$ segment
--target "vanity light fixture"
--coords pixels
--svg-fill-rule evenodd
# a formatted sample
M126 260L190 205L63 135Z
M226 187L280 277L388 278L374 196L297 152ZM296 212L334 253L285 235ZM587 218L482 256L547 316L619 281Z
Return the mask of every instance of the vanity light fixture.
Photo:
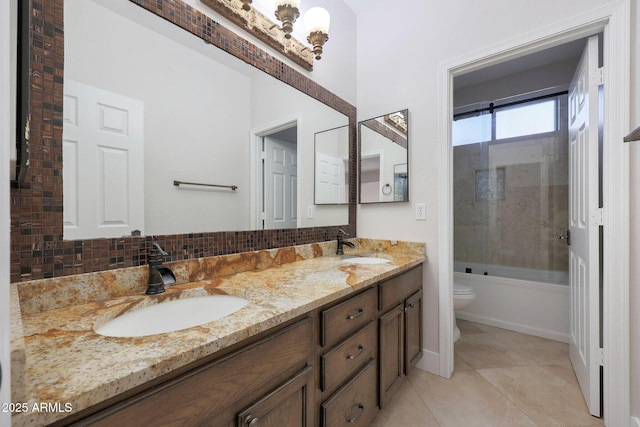
M252 0L242 0L243 5L242 8L243 10L248 11L252 8L251 7Z
M290 39L293 28L293 24L300 15L298 7L300 2L299 0L275 0L275 15L278 20L282 22L282 30L284 33L285 38Z
M330 21L330 15L326 9L319 7L312 7L304 15L305 28L308 35L307 40L313 47L313 51L316 60L320 60L323 50L323 46L328 40L328 33Z

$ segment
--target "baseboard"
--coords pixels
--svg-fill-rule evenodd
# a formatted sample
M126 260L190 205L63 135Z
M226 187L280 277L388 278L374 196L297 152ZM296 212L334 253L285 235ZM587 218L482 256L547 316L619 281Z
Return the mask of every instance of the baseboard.
M630 423L630 427L640 427L640 418L636 417L631 417Z
M538 328L516 323L504 321L486 316L476 314L460 312L456 312L456 317L461 319L483 324L522 333L549 339L561 342L568 343L569 341L569 335L555 331Z
M423 356L416 365L416 367L422 370L436 375L440 375L440 358L438 353L423 349Z

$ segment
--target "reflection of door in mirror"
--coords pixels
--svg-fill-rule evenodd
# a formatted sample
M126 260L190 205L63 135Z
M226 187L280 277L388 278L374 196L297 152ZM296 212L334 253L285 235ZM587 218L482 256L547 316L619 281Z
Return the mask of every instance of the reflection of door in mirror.
M315 134L315 162L314 187L315 191L314 200L314 205L344 204L348 204L348 172L349 150L349 129L347 125L341 127L320 132Z
M409 201L408 185L408 110L403 110L397 112L359 122L360 182L360 203L399 202L405 202Z
M297 167L297 128L296 126L269 135L263 136L263 210L263 229L271 229L296 228L298 216L297 189L298 172Z
M116 237L130 235L135 229L144 232L144 133L143 102L132 98L66 79L64 87L63 130L63 154L65 161L63 172L64 210L64 237L72 239L81 238Z

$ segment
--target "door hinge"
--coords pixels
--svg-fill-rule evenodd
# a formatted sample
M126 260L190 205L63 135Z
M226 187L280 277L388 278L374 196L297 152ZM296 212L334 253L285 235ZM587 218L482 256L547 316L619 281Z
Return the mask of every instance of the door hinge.
M595 226L600 226L604 225L604 209L602 208L597 208L592 211L591 220L591 224Z
M597 365L602 366L604 366L604 350L603 348L599 348L595 350L594 361Z
M591 82L593 86L600 86L604 84L604 67L600 67L595 70L595 73L593 73L592 80Z
M259 218L263 221L267 220L266 219L266 215L265 212L261 212L261 218Z

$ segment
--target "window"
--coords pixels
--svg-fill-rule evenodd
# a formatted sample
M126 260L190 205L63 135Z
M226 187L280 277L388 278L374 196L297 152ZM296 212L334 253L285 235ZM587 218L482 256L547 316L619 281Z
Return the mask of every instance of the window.
M491 140L492 131L491 122L491 115L487 114L477 116L464 118L454 120L452 127L452 140L454 146L472 144Z
M555 131L557 128L556 99L523 104L499 110L495 111L495 127L496 135L495 139L503 139L521 136Z
M453 146L457 146L524 136L557 131L558 127L558 95L540 100L535 100L527 102L515 102L494 106L493 104L479 115L471 116L467 113L454 114L454 120L452 124L452 136Z

